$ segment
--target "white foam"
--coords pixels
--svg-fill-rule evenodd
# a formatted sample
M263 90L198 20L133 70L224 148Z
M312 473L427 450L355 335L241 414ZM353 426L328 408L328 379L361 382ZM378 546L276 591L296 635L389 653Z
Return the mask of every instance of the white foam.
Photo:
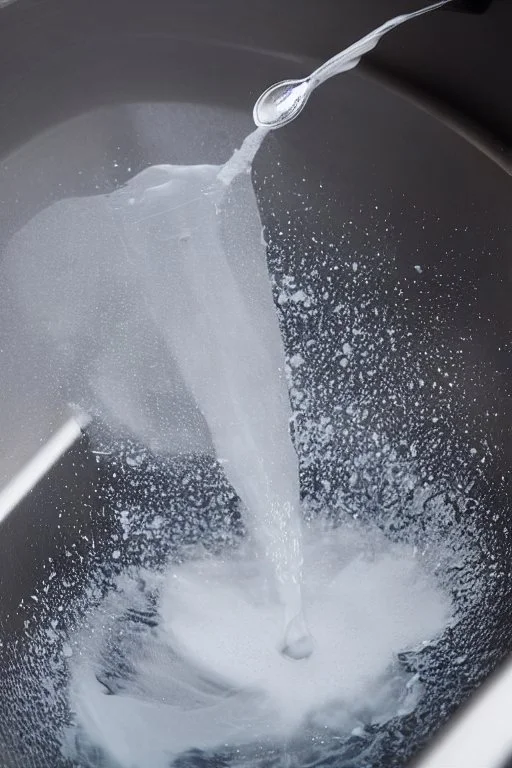
M134 650L135 671L131 685L120 695L107 695L93 675L99 659L77 660L73 675L73 706L89 737L125 768L163 768L171 756L191 748L207 749L219 746L288 738L312 716L314 722L342 734L367 723L379 723L413 709L421 690L394 666L397 653L429 640L443 629L450 615L450 604L407 547L388 544L376 531L342 527L336 530L309 529L305 543L304 598L305 610L314 634L316 649L310 658L293 662L276 652L280 643L280 606L264 565L246 546L230 559L202 558L171 569L160 592L161 625L148 647Z

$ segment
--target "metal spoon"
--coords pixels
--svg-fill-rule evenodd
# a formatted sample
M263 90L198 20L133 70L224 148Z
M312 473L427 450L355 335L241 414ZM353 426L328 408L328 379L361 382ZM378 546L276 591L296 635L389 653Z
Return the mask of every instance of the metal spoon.
M258 99L253 110L253 118L257 126L269 129L279 128L294 120L304 108L313 90L322 83L333 76L356 67L362 56L374 48L378 43L382 36L399 25L414 18L439 8L453 0L441 0L420 10L406 14L400 15L388 21L343 51L333 57L316 69L310 76L303 79L284 80L269 87Z

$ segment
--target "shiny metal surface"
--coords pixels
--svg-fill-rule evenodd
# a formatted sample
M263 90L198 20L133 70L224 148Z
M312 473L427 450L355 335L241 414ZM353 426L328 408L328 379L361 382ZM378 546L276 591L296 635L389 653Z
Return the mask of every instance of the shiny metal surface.
M345 72L357 66L363 57L377 46L383 36L402 24L446 5L452 0L439 0L441 1L410 13L390 19L378 28L369 32L365 36L319 66L309 75L298 80L286 80L275 84L266 89L257 100L253 109L253 118L257 126L272 129L282 127L296 118L305 106L313 90L330 78Z
M27 326L6 279L1 255L10 236L41 209L62 198L108 192L151 163L223 162L251 128L253 100L269 82L299 75L391 16L411 9L411 2L373 0L313 1L282 0L282 13L274 0L248 4L227 0L19 0L0 7L0 430L0 491L7 486L69 418L68 402L50 374L33 365L41 346L41 330ZM329 229L339 234L343 221L354 222L353 246L363 248L368 209L379 206L388 228L397 235L395 271L383 291L404 280L404 300L416 309L411 333L435 312L450 319L450 336L439 327L438 341L455 344L471 328L464 359L465 393L455 419L462 431L468 417L484 426L490 444L499 445L499 456L487 471L490 480L504 476L509 489L512 454L512 373L510 292L512 285L511 179L508 175L512 130L510 89L512 6L504 0L497 0L481 18L442 12L399 30L372 55L369 66L328 84L312 96L311 111L268 139L254 167L257 178L272 177L280 202L261 196L262 217L300 215L305 231ZM0 527L1 632L22 633L26 614L18 608L40 579L50 552L66 571L65 547L82 547L85 563L91 552L80 536L86 529L101 540L114 523L104 509L102 491L114 481L98 466L84 437L7 517ZM496 662L507 655L510 615L505 602L500 627L496 629ZM20 736L20 759L7 752L0 727L0 750L5 768L30 765ZM419 256L429 273L422 294L406 279ZM304 177L315 206L308 219L295 195ZM505 547L497 554L505 571L512 568L512 559ZM474 380L473 369L476 361L489 373L484 380ZM33 350L34 357L16 354L20 346ZM298 21L289 23L291 5Z

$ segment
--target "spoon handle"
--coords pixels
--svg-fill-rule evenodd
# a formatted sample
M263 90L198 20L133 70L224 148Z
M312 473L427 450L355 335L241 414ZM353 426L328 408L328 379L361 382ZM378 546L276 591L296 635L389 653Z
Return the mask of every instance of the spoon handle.
M453 0L441 0L422 9L395 17L374 30L361 39L327 61L312 73L308 79L313 87L315 87L331 77L355 67L362 56L374 48L385 34L401 24L412 19L441 7Z

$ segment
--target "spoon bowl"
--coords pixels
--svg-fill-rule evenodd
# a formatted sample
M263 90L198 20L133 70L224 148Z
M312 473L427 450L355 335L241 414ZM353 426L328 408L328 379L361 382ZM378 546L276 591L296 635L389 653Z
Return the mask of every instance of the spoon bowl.
M284 126L295 119L305 107L312 90L310 78L285 80L271 86L263 92L256 102L253 111L253 119L257 126L264 128L276 128Z

